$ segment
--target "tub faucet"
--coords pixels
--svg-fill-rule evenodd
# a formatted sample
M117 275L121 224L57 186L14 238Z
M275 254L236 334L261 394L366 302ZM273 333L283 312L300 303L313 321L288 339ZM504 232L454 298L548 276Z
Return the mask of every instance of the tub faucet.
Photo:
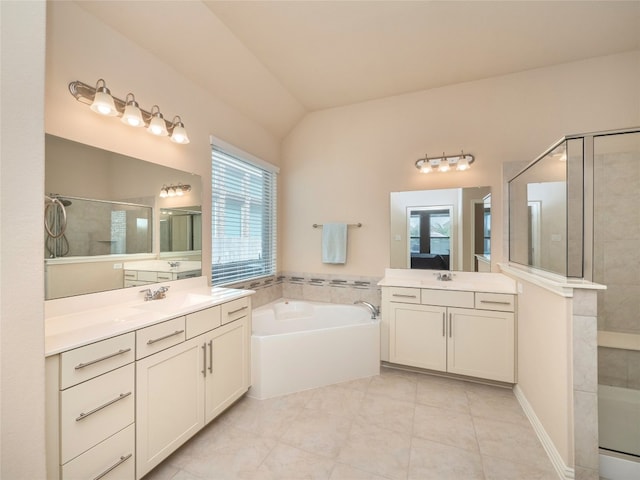
M361 304L367 307L371 312L371 318L374 319L379 315L380 311L379 312L379 307L377 307L368 302L364 301L357 301L353 303L356 304Z

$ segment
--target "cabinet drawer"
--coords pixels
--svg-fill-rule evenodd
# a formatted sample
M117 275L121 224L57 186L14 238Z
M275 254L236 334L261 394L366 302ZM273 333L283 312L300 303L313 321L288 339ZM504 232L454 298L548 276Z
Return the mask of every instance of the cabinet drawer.
M62 466L62 480L77 480L95 479L108 480L135 479L135 428L133 424L100 443L88 451Z
M135 407L134 392L134 365L130 364L61 392L60 397L61 464L65 463L134 422Z
M421 294L421 303L424 304L442 306L468 308L474 308L474 292L466 291L443 290L435 289L422 289Z
M65 352L61 354L60 373L60 389L65 389L125 365L134 361L135 335L134 332L114 337L82 347Z
M221 306L216 306L190 314L186 315L186 338L189 339L211 330L220 326L221 324Z
M159 282L166 281L170 281L175 279L175 277L173 273L161 272L157 272L157 281Z
M125 280L137 280L138 278L137 274L138 272L134 270L125 270L124 272L124 276Z
M240 299L229 302L221 305L221 323L226 324L228 323L246 316L250 313L251 306L249 297L245 297Z
M137 271L137 279L142 281L155 282L157 281L157 272L143 271Z
M389 287L389 295L390 301L395 302L420 304L420 289L415 288L397 287Z
M515 299L514 295L507 294L487 293L476 293L475 306L476 309L500 311L506 311L513 312L515 309Z
M182 342L186 340L185 329L185 317L183 316L136 331L136 359L140 359Z

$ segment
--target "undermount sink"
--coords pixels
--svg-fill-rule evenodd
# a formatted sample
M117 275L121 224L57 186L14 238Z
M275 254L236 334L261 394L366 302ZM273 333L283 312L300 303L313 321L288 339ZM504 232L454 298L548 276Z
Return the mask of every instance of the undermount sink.
M179 311L185 309L212 302L212 297L208 295L190 293L182 294L175 294L167 293L167 296L163 299L151 300L135 306L136 308L158 312L164 312Z

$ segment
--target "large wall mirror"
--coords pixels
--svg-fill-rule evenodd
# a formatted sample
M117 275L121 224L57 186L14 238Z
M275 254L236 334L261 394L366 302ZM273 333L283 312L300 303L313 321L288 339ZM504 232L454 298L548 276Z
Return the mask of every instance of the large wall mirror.
M44 222L45 299L50 299L144 285L158 282L202 275L201 260L202 225L201 220L201 178L197 175L107 151L50 135L45 136L45 201ZM169 195L160 196L162 188L172 186L181 188L169 189Z
M391 214L390 243L390 268L401 268L464 271L490 271L491 225L491 187L462 188L400 192L391 192L390 197Z

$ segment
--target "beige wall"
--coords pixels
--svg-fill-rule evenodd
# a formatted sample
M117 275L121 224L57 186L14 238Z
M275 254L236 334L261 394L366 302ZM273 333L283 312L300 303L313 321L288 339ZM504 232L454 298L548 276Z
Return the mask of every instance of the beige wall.
M209 136L213 135L273 164L279 164L279 140L253 122L180 75L171 67L131 42L72 2L47 2L46 113L45 129L48 133L133 157L200 175L205 184L211 177ZM148 110L157 103L167 119L180 114L192 142L187 145L177 145L164 138L158 138L139 129L124 126L116 119L96 115L85 105L75 100L68 91L68 83L76 79L94 85L98 78L104 78L113 95L123 99L128 92L133 92L141 107ZM202 197L203 213L203 232L210 232L211 188L204 188ZM205 235L203 241L203 264L210 264L210 236Z
M566 465L573 466L573 397L572 358L571 300L533 284L518 279L523 291L518 297L517 365L519 386L526 397Z
M42 205L44 166L44 141L43 128L44 106L45 2L1 1L0 5L1 59L1 103L0 110L2 130L0 173L0 442L0 479L28 480L45 478L44 439L43 277L43 263L40 253L43 247Z
M502 258L502 187L502 162L532 160L563 135L640 124L638 112L640 72L640 51L631 53L598 58L421 92L311 113L304 118L283 142L280 220L284 270L293 271L380 275L389 264L389 192L482 185L491 185L493 196L493 262ZM347 266L324 266L320 261L320 232L310 225L331 221L362 222L363 228L350 232ZM414 161L425 155L454 154L463 149L477 157L470 171L445 174L420 174L414 167Z

